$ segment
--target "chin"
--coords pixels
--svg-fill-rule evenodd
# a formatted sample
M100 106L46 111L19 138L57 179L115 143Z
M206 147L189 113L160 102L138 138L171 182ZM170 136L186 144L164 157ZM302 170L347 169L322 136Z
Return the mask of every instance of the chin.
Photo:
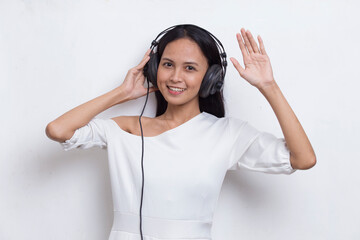
M190 98L188 96L183 98L177 98L166 96L163 95L165 100L167 101L168 105L182 106L188 104L192 103L192 102L196 101L198 102L199 97L200 96L196 95Z

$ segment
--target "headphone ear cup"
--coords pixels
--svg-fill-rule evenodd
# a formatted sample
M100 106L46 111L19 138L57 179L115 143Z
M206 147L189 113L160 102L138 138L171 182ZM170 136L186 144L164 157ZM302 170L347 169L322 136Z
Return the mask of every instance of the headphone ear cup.
M159 65L158 58L158 54L156 53L151 52L150 54L150 58L148 62L144 68L144 74L154 87L157 87L157 77L158 63Z
M199 92L199 96L203 98L205 98L209 96L214 94L222 89L223 82L222 69L220 65L219 64L215 64L211 66L210 66L207 71L203 79Z

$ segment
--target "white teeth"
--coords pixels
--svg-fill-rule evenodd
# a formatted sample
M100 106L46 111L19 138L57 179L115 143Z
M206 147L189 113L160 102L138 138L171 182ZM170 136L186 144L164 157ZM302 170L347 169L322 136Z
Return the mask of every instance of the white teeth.
M180 92L184 91L186 89L177 88L169 87L167 87L173 91Z

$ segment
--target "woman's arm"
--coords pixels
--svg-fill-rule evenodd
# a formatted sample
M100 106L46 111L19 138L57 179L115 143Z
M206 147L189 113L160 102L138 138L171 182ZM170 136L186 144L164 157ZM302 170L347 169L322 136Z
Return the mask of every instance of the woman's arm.
M241 28L241 33L245 43L243 41L239 32L237 35L237 39L243 56L245 68L245 70L234 57L231 60L240 75L252 85L256 87L265 97L271 106L278 120L285 138L286 144L290 151L290 160L291 164L294 169L308 169L312 167L316 164L316 157L314 151L308 138L299 121L281 91L274 79L272 69L269 58L266 53L263 42L259 35L258 38L260 45L260 50L258 47L249 30L245 32L245 29Z
M76 129L80 128L90 122L90 120L100 113L111 107L115 105L126 101L127 99L126 92L122 90L121 86L109 92L95 98L72 109L51 122L46 126L46 135L51 139L59 142L63 142L68 139L72 137Z
M316 157L314 151L308 138L300 123L295 114L282 93L275 81L274 80L273 84L267 86L259 89L271 106L278 120L285 138L286 144L290 151L290 160L291 164L294 169L308 169L312 167L316 164Z
M123 83L118 87L106 93L76 107L65 113L50 123L46 127L46 135L51 139L59 142L63 142L66 140L71 138L76 130L77 129L89 123L92 118L107 109L113 106L142 96L147 93L147 88L144 87L145 78L143 74L143 68L150 58L149 56L150 50L148 50L139 65L129 70ZM148 92L153 92L157 88L151 87Z

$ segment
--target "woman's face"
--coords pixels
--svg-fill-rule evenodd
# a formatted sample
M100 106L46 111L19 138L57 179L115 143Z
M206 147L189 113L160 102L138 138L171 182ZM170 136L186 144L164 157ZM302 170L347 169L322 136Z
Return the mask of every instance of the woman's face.
M180 105L190 103L198 103L198 93L204 76L208 68L208 63L199 46L193 41L187 38L181 38L167 44L161 57L157 74L157 83L158 87L168 104Z

